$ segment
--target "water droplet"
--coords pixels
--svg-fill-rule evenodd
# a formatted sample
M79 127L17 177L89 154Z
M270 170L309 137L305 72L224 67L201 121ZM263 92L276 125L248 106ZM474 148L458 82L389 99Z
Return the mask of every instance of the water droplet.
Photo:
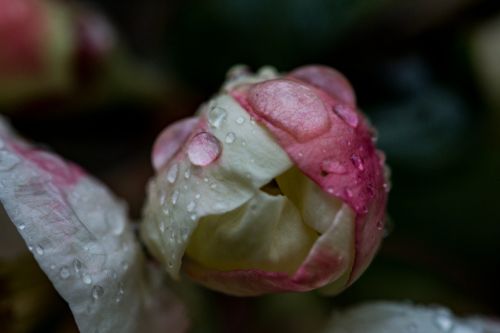
M341 163L335 160L331 159L326 159L328 160L323 161L321 165L321 170L327 173L342 174L346 174L347 170Z
M82 279L83 282L88 285L92 283L92 279L90 275L86 274L83 274Z
M197 219L197 215L196 214L192 214L190 217L191 220L194 221Z
M191 169L188 167L184 172L184 177L185 179L189 179L191 174Z
M240 116L241 117L239 117L235 120L237 124L241 125L244 124L245 120L244 118Z
M453 325L453 321L451 317L447 314L442 314L440 313L435 316L434 321L437 327L441 330L445 332L447 332L451 329Z
M177 164L173 164L169 169L167 173L167 181L172 184L176 181L178 172L178 166Z
M160 205L164 205L166 198L166 196L164 192L162 191L160 195L159 201L160 203Z
M246 140L241 140L241 145L244 147L246 147L247 143Z
M129 267L129 265L127 261L123 261L122 264L122 269L125 271L127 271Z
M76 259L73 262L73 267L76 273L78 273L81 269L82 268L82 264L80 260Z
M92 287L91 293L92 297L94 300L98 300L99 298L103 296L104 292L104 291L103 287L99 286L100 285L96 285Z
M42 255L44 255L44 249L41 245L37 245L39 246L36 246L36 253L41 256Z
M116 303L120 303L123 298L124 293L123 284L121 283L120 282L119 286L116 296L115 301Z
M358 116L353 108L343 104L337 104L333 109L334 112L345 122L350 126L354 128L358 126L359 120Z
M359 171L363 171L364 169L364 163L361 157L357 154L352 154L351 157L351 161L353 164Z
M299 152L298 155L299 158L302 158L304 156L302 152Z
M334 194L334 189L330 187L328 189L327 187L327 192L331 194Z
M168 206L163 206L162 209L163 213L167 216L170 214L170 210L169 210Z
M2 151L4 150L0 151L0 171L6 171L10 170L20 163L20 159L15 155L11 153L8 151Z
M66 279L70 277L71 274L69 269L66 266L62 266L59 272L59 274L62 279Z
M19 224L18 228L21 230L24 230L26 228L25 224Z
M198 192L195 196L196 201L197 200L200 199L201 196Z
M231 132L227 133L227 134L225 138L225 142L228 144L231 144L235 141L236 137L235 133Z
M217 184L213 183L211 184L210 185L211 190L212 189L216 189L217 188Z
M188 157L190 161L193 165L200 166L206 166L210 164L216 160L219 156L221 152L221 146L219 141L216 137L211 134L207 132L203 132L194 136L191 140L188 145L187 151Z
M178 190L175 190L172 195L171 200L172 204L175 205L176 205L177 201L178 201L179 195L180 194Z
M345 190L345 193L348 198L352 198L353 196L352 190L348 189L347 187Z
M385 224L383 219L378 221L377 222L376 226L379 231L384 229L384 226Z
M206 184L209 180L206 176L203 180Z
M212 106L208 112L208 120L209 124L215 128L219 128L222 123L225 119L227 115L227 113L225 109L217 106Z
M57 267L53 264L51 266L50 264L50 269L53 270Z
M28 250L31 252L33 252L33 247L32 246L28 246Z
M161 233L164 233L165 229L165 225L163 221L161 223L160 221L159 228Z
M329 111L313 89L302 83L285 79L277 79L256 84L250 89L248 101L256 114L264 118L275 126L287 132L299 141L304 142L319 136L328 131L331 125ZM274 102L269 103L270 100Z
M187 206L186 208L188 212L192 212L195 209L196 203L192 201L190 201Z

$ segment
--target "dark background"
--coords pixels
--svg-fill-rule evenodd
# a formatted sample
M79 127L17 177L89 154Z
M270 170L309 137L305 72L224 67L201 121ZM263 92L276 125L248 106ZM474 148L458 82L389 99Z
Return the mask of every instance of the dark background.
M123 95L74 110L64 103L34 103L9 112L9 117L22 134L37 142L43 142L68 159L75 161L104 181L120 196L128 201L134 218L139 218L147 179L152 175L149 159L150 148L155 137L163 127L175 120L192 114L200 103L215 94L232 64L245 63L255 70L264 65L271 65L284 72L308 63L326 64L343 72L353 84L360 107L369 117L379 132L379 147L385 151L392 171L392 187L388 208L390 219L388 234L375 261L354 286L336 298L325 298L316 293L279 295L248 299L234 298L200 290L192 308L193 330L197 332L271 332L278 329L287 332L310 332L321 328L333 307L375 299L391 299L443 304L460 314L480 313L500 316L500 44L500 2L493 0L421 0L409 1L387 0L204 0L168 1L96 0L91 2L105 14L114 25L124 46L135 61L152 68L161 79L158 97ZM52 322L36 326L38 331L54 327ZM72 324L64 324L60 331L71 331Z

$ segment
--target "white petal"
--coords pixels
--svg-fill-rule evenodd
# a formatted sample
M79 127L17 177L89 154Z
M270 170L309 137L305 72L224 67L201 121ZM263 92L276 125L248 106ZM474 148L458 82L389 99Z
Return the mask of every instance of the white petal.
M177 324L184 322L183 314L167 290L158 281L162 274L155 268L147 266L140 248L127 217L126 206L118 200L99 182L83 173L80 169L51 154L34 149L13 135L0 117L0 200L6 212L28 246L42 269L52 282L56 289L69 304L81 332L153 332L176 331L164 325L171 319ZM179 329L184 329L186 325L180 324Z
M384 302L375 302L360 305L339 313L335 313L331 320L331 323L324 333L399 333L403 332L414 333L500 333L500 323L478 318L470 319L462 319L455 316L445 308L433 306L429 307L415 305L408 303Z
M221 153L217 160L206 166L199 166L190 162L188 154L189 142L150 183L144 221L141 227L141 235L155 257L159 258L172 276L177 277L188 241L199 220L205 216L218 215L231 211L249 201L266 183L292 166L291 161L266 130L250 119L248 114L231 96L221 95L212 100L209 105L201 109L200 121L207 120L207 131L220 142ZM177 177L169 177L168 172L175 165Z

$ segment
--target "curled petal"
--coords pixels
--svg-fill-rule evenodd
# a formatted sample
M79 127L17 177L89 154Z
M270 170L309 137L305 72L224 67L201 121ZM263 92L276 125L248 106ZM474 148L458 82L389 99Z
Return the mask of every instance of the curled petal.
M56 289L69 304L81 332L137 332L142 330L154 332L165 331L164 324L176 316L175 322L185 323L182 311L172 295L158 282L161 277L159 270L147 264L133 233L127 217L126 206L118 200L100 183L87 175L78 167L61 159L53 154L41 151L24 142L8 129L5 123L0 120L0 202L37 261ZM185 329L185 325L180 324L179 330Z

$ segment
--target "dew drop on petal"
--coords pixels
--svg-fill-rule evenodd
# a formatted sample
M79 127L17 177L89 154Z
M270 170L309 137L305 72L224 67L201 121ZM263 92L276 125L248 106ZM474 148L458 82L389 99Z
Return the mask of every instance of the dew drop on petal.
M188 167L184 172L184 177L185 179L189 179L191 174L191 169Z
M65 266L61 267L61 268L59 272L59 276L63 279L67 279L69 278L71 274L69 269Z
M76 259L73 262L73 267L76 273L78 273L81 269L82 268L82 264L80 260Z
M335 160L331 159L327 159L322 162L321 166L321 170L327 173L342 174L346 174L347 170L341 163Z
M449 332L453 325L453 321L451 317L447 314L443 314L439 313L434 317L434 322L437 328L444 332Z
M19 224L18 228L21 230L24 230L26 227L26 225L24 224Z
M91 276L85 273L86 274L83 274L82 279L83 283L88 285L92 283L92 279Z
M172 195L171 200L172 204L175 205L176 205L177 201L178 201L179 195L180 194L178 190L175 190Z
M159 228L161 233L164 233L165 229L165 225L163 221L161 223L160 221Z
M236 139L236 137L235 133L231 132L227 133L227 134L225 138L225 142L228 144L232 144Z
M41 256L42 255L44 255L44 249L41 245L37 245L39 246L36 246L35 250L37 254Z
M98 285L94 285L96 286L93 286L91 291L91 295L94 300L98 300L99 298L103 296L104 292L104 288Z
M196 214L192 214L190 217L191 220L194 221L197 219L197 215Z
M167 173L167 181L172 184L176 181L178 172L178 166L177 164L173 164L169 169Z
M244 124L245 120L244 118L240 116L241 117L238 117L235 121L236 123L240 125Z
M364 169L364 163L361 157L357 154L352 154L351 156L351 160L353 164L359 171L363 171Z
M188 157L190 161L193 165L200 166L206 166L210 164L216 160L219 156L221 152L221 146L218 139L211 134L206 132L202 132L194 136L190 141L188 145L187 151Z
M188 212L192 212L195 208L196 204L194 201L190 201L187 206L186 208Z
M212 106L208 112L208 121L211 126L215 128L219 128L223 121L226 119L227 113L225 109L217 106Z

